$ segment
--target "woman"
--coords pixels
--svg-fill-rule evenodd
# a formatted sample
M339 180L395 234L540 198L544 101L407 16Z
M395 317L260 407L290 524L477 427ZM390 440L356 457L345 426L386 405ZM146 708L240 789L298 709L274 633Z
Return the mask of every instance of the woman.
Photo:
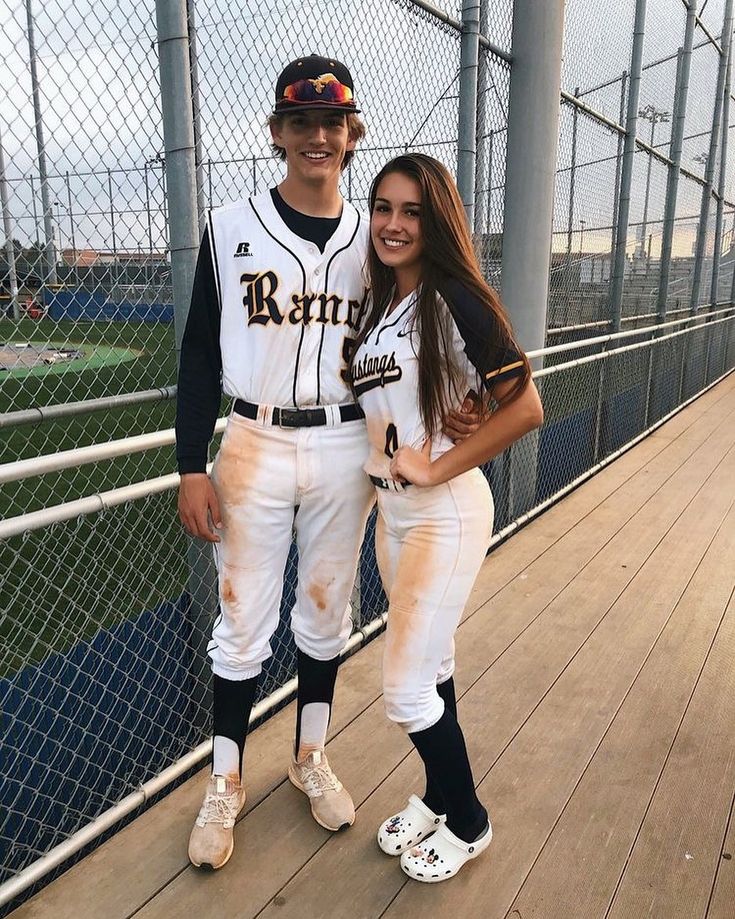
M391 160L376 177L370 193L371 245L368 257L373 301L351 359L352 386L366 416L371 453L365 468L377 489L379 515L376 534L377 561L390 603L383 671L387 715L407 732L424 762L427 788L422 799L412 794L406 807L379 827L378 842L385 853L400 855L403 870L418 881L435 882L450 877L487 848L493 835L487 812L477 797L462 731L458 723L454 689L454 632L489 545L493 520L492 495L479 467L542 422L543 412L526 357L518 349L499 299L481 276L456 186L444 165L426 155L410 154ZM483 417L475 432L455 445L441 430L449 414L461 406L470 390L482 393Z

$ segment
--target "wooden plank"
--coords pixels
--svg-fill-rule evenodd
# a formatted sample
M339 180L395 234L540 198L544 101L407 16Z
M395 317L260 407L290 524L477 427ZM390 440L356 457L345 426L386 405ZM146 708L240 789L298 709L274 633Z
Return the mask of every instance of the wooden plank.
M127 916L186 868L186 842L192 818L200 803L202 783L209 769L204 770L102 846L14 914L17 918L51 916L57 919L100 912L112 918ZM575 526L575 514L591 515L595 507L638 476L648 478L663 461L669 471L693 452L727 412L735 386L735 377L717 386L660 430L494 552L482 570L489 573L475 596L477 603L483 601L483 591L498 592L516 572L522 571ZM249 811L282 783L292 730L293 712L289 706L257 731L248 740ZM335 736L379 695L379 657L382 652L381 643L374 642L344 665L341 673L335 714L329 736ZM617 496L621 502L631 502L630 487ZM141 849L148 853L144 861L138 857ZM378 708L382 718L382 702Z
M480 796L490 805L498 842L492 857L480 862L445 890L442 884L437 894L428 894L418 885L407 885L385 913L387 917L416 913L430 904L440 912L450 910L459 898L466 913L490 918L506 916L518 891L575 788L637 674L686 587L724 513L717 499L735 472L735 461L723 463L655 550L632 583L600 622L478 787ZM546 634L546 642L536 637L535 667L526 677L531 683L566 640L566 633L585 613L572 608L560 611L555 634ZM487 728L487 705L463 710L463 720L475 737ZM512 684L512 673L500 671L494 678ZM484 697L493 699L492 684L488 681ZM531 645L519 641L527 655L534 653ZM620 915L628 917L646 914L622 911Z
M524 884L511 909L526 919L562 919L571 916L604 916L659 779L661 772L735 585L735 506L730 511L630 692ZM647 880L654 889L660 886L655 872Z
M483 566L467 605L464 616L470 615L565 534L570 528L570 517L576 526L631 478L642 471L645 476L649 464L653 463L665 448L680 437L679 449L691 443L701 444L718 425L721 419L731 414L735 405L735 373L623 456L550 509L523 531L523 540L515 536L491 553L492 564ZM705 409L700 416L691 414L697 405Z
M705 919L732 919L735 896L735 797L733 797L730 808L730 815L727 832L722 849L711 899Z
M624 871L609 914L611 919L642 915L658 915L673 919L690 919L705 915L721 856L722 844L729 817L735 780L735 703L735 602L731 600L699 680ZM735 901L730 901L731 917L735 912Z
M460 707L472 758L478 772L489 768L566 668L571 657L588 639L589 631L614 602L619 590L615 584L605 597L606 578L600 575L611 569L611 553L607 552L580 588L571 588L550 606L550 613L537 621L507 650L461 700ZM403 800L412 785L397 781L395 776L418 775L418 768L411 774L413 755L396 773L393 762L379 794L371 796L360 810L358 823L350 833L355 837L354 848L338 847L330 840L278 895L278 907L273 900L263 915L295 916L299 914L318 915L323 901L323 887L328 881L334 903L349 902L356 915L375 915L376 905L389 901L404 881L398 870L388 887L381 855L370 854L374 846L373 834L381 819ZM462 680L469 663L482 671L493 656L493 643L504 644L497 636L499 622L485 617L484 612L467 621L459 631L460 675ZM690 478L690 495L709 474L700 470L705 457L698 457L698 462L692 462L662 490L662 511L681 498L686 475ZM712 525L713 505L711 488L685 517L687 528L702 529ZM672 540L678 551L674 570L681 572L695 548L682 546L678 527ZM631 535L624 530L617 542L616 554L631 553ZM487 633L489 623L493 627L484 644L471 634L474 627L482 626ZM360 859L360 896L354 888L354 859ZM660 519L646 549L650 553L660 539ZM716 449L710 442L709 451L719 450L720 457L727 448L727 437L720 436ZM484 903L466 909L467 914L486 915ZM399 896L400 909L416 910L420 906L411 902L404 904ZM598 598L590 596L597 590L602 608L588 612ZM589 666L585 666L578 680L590 680ZM535 792L543 797L549 792L543 781ZM529 614L508 608L507 617ZM452 908L452 900L441 903L447 909ZM547 569L548 576L554 577L554 567ZM669 586L660 589L668 598ZM576 744L572 756L580 756ZM580 724L588 730L586 718ZM462 877L448 887L462 883ZM575 687L569 694L576 697Z

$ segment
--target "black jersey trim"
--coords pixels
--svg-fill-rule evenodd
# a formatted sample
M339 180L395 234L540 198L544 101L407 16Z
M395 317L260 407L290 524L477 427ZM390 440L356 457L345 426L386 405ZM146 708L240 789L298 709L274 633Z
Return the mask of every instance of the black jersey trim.
M330 256L325 270L324 283L325 295L329 288L328 276L332 263L337 256L351 247L357 235L360 226L361 218L360 213L356 211L357 221L352 234L349 240L342 248L338 249ZM322 325L320 335L320 341L317 358L317 385L316 404L320 406L321 390L321 363L323 346L325 331L325 325Z
M207 214L207 225L210 249L213 262L215 285L220 312L221 315L222 309L221 282L219 270L219 266L214 235L214 228L212 220L212 209L210 208Z
M254 214L268 236L270 236L277 244L294 257L302 272L302 298L305 294L306 290L306 271L301 261L296 253L274 235L269 229L261 217L256 208L252 198L248 198L248 202ZM292 386L292 395L293 403L297 408L296 395L296 383L305 329L303 322L294 367Z
M409 303L393 321L382 325L379 327L375 342L376 347L379 343L379 339L382 332L397 325L406 314L417 302L415 292L411 296Z

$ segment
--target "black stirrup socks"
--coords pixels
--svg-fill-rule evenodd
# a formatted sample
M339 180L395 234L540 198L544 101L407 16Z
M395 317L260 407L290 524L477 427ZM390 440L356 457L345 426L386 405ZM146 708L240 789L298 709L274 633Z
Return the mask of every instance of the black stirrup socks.
M444 802L448 828L457 836L467 842L475 841L484 831L488 822L488 813L477 798L463 734L454 714L447 707L440 720L430 728L409 735L424 763L428 774L439 790Z
M441 792L436 781L432 777L428 770L428 766L425 766L426 774L426 791L422 800L434 813L440 815L446 813L446 806ZM437 691L445 704L445 709L451 712L457 718L457 707L454 680L451 676L448 680L437 685Z
M213 736L227 737L237 744L239 752L240 777L242 777L242 767L244 750L250 717L259 678L258 676L240 681L227 680L215 674L213 678Z

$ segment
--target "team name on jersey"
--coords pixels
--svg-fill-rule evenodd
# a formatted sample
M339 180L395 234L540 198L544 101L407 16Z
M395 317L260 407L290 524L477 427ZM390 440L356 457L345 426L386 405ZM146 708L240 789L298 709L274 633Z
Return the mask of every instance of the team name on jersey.
M378 357L366 357L356 362L353 371L353 376L355 391L358 396L365 392L378 387L384 387L388 384L399 381L402 376L402 370L396 361L395 351Z
M292 293L287 301L287 305L282 311L276 298L280 280L273 269L259 273L243 273L239 281L244 289L243 304L247 311L248 325L267 325L271 323L281 325L285 320L292 325L317 323L335 325L344 325L353 330L358 330L367 306L367 290L361 300L344 299L334 294L323 292Z

